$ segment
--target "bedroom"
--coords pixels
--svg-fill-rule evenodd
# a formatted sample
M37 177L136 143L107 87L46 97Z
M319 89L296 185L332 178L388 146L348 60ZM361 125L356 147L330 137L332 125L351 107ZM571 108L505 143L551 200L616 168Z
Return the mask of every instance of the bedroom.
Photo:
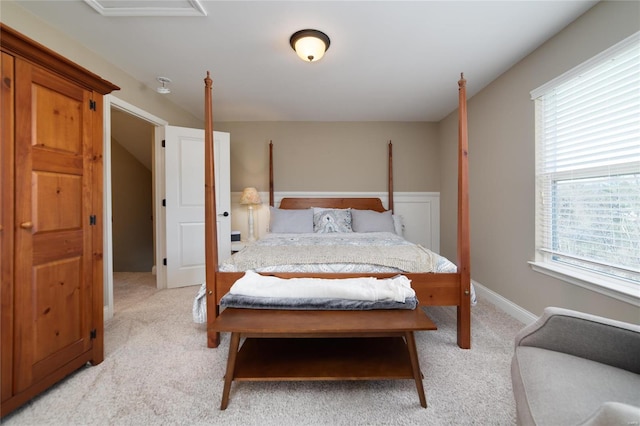
M533 112L529 91L605 49L638 30L638 2L601 2L515 65L469 100L470 149L473 160L470 167L471 181L472 276L475 281L490 291L485 297L493 297L514 315L526 320L528 313L539 314L545 306L554 305L586 311L627 321L638 322L637 306L571 284L533 271L528 263L534 255L533 159L534 155ZM106 60L86 51L77 43L51 28L44 26L26 11L11 3L2 1L2 21L124 87L116 96L120 96L158 116L171 118L173 124L197 127L201 121L161 99L120 70L115 70ZM455 186L453 176L455 128L455 113L436 123L423 124L422 134L433 135L436 141L437 163L449 165L441 168L434 178L434 188L405 182L397 191L425 191L438 190L441 194L441 253L455 258ZM279 132L292 134L291 139L306 131L293 132L294 124L285 122L263 123L244 125L240 123L220 123L217 129L231 132L232 136L244 132L250 140L264 141L265 135ZM256 186L265 191L265 176L263 172L257 182L252 178L232 179L233 190L238 192L245 186ZM308 189L291 180L283 182L283 190L295 191ZM293 163L297 158L283 150L283 163ZM456 75L451 75L452 93L455 97ZM390 133L398 133L383 123L375 123ZM349 187L348 191L369 191L368 187ZM249 144L241 155L248 155L256 149ZM328 134L335 128L328 123L325 128ZM200 81L202 72L197 70L195 78ZM398 147L397 156L407 155ZM348 139L348 131L343 131L343 137ZM318 191L335 189L318 187ZM249 164L252 160L246 159L241 164ZM265 165L259 157L255 162ZM401 125L406 132L408 125ZM472 82L473 76L466 76Z

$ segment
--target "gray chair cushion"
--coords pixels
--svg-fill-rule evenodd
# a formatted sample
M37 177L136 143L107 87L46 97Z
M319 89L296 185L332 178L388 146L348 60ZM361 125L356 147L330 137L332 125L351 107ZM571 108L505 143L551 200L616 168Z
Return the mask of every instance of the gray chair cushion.
M640 423L640 408L635 406L614 402L605 402L592 416L579 426L601 426L624 425L636 425Z
M640 375L618 368L560 352L528 346L518 346L515 350L512 366L512 378L517 407L519 423L525 425L533 424L542 425L576 425L593 416L603 403L610 401L640 406Z

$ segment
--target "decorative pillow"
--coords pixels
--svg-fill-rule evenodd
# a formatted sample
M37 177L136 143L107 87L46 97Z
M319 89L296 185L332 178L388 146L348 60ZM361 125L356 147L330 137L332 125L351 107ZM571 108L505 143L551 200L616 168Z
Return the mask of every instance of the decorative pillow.
M312 209L281 209L270 207L270 223L269 230L273 233L312 233L314 230L314 213Z
M352 228L354 232L359 232L363 233L370 232L390 232L394 233L396 232L391 211L379 212L371 210L362 210L352 209L351 213L352 217Z
M352 232L351 221L351 213L350 209L339 209L317 208L313 208L313 228L315 233L343 233Z

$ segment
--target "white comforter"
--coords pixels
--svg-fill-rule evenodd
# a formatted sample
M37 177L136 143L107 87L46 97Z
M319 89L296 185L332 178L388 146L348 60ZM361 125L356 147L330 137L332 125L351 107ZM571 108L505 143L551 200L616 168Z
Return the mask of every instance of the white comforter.
M449 273L456 272L456 266L445 258L418 245L409 242L396 234L387 232L377 233L283 234L268 234L257 242L244 248L219 266L221 272L234 272L252 270L260 272L310 272L341 273L410 272L428 272Z
M257 297L298 299L311 298L338 299L369 301L375 302L382 301L389 301L404 302L407 298L415 297L415 291L411 288L410 281L407 277L401 275L387 279L379 279L368 277L341 279L299 278L283 279L271 276L263 276L252 271L247 271L243 277L234 283L230 290L230 294Z

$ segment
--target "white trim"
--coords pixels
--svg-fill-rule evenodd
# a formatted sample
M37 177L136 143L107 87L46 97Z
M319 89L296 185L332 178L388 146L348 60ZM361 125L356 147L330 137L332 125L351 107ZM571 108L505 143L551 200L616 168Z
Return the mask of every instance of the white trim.
M555 278L610 297L636 306L640 306L640 290L637 288L635 292L627 286L616 284L615 279L606 280L594 274L574 268L549 262L539 261L528 262L533 270Z
M207 16L207 12L201 3L201 0L186 0L190 7L169 7L163 5L163 1L149 2L147 6L143 7L105 7L100 0L83 0L102 16L111 17L159 16L178 17L201 16Z
M111 154L111 108L125 112L150 123L156 126L164 126L168 124L166 121L155 116L110 94L103 97L103 175L104 180L103 185L104 192L103 211L104 222L103 233L103 259L104 265L103 282L105 295L104 300L104 321L113 318L113 246L112 241L113 237L112 222Z
M526 310L495 292L473 280L471 280L478 298L482 298L491 303L504 312L508 314L522 323L527 325L535 321L538 317L532 313Z
M155 203L154 207L155 229L154 228L155 252L156 257L154 263L157 289L167 289L166 268L163 261L167 256L166 237L166 225L165 209L162 205L162 201L165 197L165 157L162 142L165 138L165 133L167 124L156 126L154 133L154 161L153 182Z
M135 106L110 94L105 97L110 102L110 106L121 111L125 112L138 118L148 122L156 126L165 126L169 124L166 120L162 119ZM105 107L107 104L105 102Z
M112 218L111 155L111 107L112 95L106 95L103 99L103 188L104 195L103 198L103 270L104 320L110 320L113 316L113 255L112 232Z
M557 86L566 82L580 75L584 70L589 69L611 56L615 55L621 50L625 49L632 44L640 42L640 32L636 32L636 33L619 42L595 56L580 64L557 77L538 87L530 92L532 101L538 98Z

